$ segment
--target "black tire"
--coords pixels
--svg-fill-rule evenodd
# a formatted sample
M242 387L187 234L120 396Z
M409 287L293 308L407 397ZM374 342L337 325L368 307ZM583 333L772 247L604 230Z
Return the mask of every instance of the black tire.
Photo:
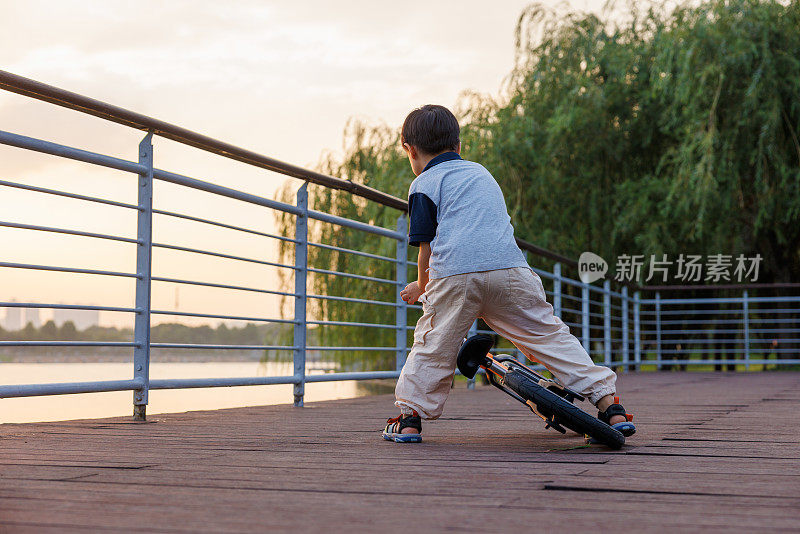
M552 417L555 422L580 434L587 435L614 449L619 449L625 444L625 438L620 432L596 418L588 414L559 395L544 388L519 372L511 371L505 375L504 385L526 399L532 401L543 415Z

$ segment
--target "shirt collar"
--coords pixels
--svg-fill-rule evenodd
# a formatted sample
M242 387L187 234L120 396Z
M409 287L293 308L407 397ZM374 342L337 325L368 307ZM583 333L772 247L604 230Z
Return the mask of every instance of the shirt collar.
M447 161L458 160L462 159L459 154L453 151L449 151L438 155L431 159L422 172L424 172L436 165Z

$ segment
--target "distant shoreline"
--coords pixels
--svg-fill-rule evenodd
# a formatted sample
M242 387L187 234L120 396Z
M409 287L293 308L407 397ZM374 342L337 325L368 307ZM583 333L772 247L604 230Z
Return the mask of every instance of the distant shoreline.
M6 349L0 352L0 367L5 363L116 363L133 362L133 355L131 349L103 348L91 348L87 350L80 347L60 347L56 349L36 347L23 350ZM154 349L151 355L151 362L167 362L171 363L184 362L202 363L207 362L249 362L272 361L291 361L291 357L279 359L272 355L265 359L263 350L245 350L201 351L188 349L180 351L176 350L158 350Z

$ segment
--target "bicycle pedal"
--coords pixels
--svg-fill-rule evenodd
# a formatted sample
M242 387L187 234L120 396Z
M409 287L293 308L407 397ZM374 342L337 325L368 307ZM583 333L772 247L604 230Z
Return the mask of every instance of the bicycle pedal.
M563 434L566 434L566 429L565 429L559 424L551 420L546 423L545 429L553 428L555 430Z

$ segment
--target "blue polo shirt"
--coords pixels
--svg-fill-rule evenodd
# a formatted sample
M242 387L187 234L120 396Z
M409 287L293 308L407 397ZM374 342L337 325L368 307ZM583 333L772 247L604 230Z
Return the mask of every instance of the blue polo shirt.
M433 279L459 274L516 267L528 267L525 257L517 245L501 189L490 173L480 164L464 160L455 152L447 152L434 157L409 187L409 206L410 220L409 243L416 246L423 242L431 243L431 255L429 277Z

